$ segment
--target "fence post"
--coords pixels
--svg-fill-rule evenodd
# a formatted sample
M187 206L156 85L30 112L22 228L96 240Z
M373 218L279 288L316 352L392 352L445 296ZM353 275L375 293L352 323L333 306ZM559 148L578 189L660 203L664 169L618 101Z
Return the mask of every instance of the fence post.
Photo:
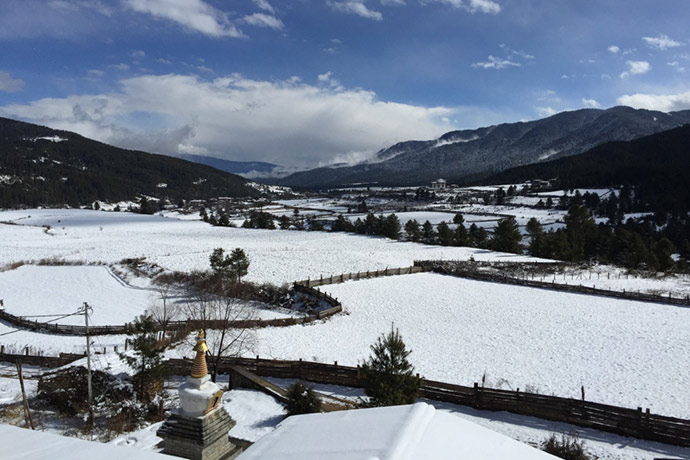
M4 354L5 352L5 345L0 345L0 354Z
M25 349L25 355L28 356L29 354L29 346L26 346Z

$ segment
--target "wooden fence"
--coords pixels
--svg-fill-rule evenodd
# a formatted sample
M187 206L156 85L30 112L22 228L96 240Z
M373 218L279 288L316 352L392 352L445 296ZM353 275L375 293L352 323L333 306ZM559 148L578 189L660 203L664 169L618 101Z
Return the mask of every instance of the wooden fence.
M25 354L20 354L4 353L4 349L0 354L0 362L6 362L15 363L20 362L27 365L32 365L45 368L55 368L63 366L81 358L85 357L85 355L62 353L58 356L45 356Z
M369 279L390 276L394 276L432 271L431 267L421 266L412 266L401 268L387 268L384 270L377 270L362 272L350 273L346 273L338 275L331 275L328 277L321 277L317 279L309 279L295 282L295 284L307 287L312 287L324 285L336 284L351 280L355 280Z
M630 300L667 304L686 307L690 306L690 296L683 298L650 294L638 292L610 290L580 285L558 283L554 280L550 282L531 279L526 277L521 278L503 273L492 272L480 270L477 268L490 266L490 264L479 264L463 261L414 261L415 266L438 273L464 278L498 283L509 284L574 293L602 296Z
M588 401L515 391L483 388L476 383L471 387L451 384L423 379L419 397L492 411L506 411L579 426L631 437L655 441L678 446L690 447L690 420L652 414L649 410L624 408ZM299 379L317 383L333 384L352 387L363 387L364 383L360 368L303 361L282 361L262 359L256 358L227 358L222 360L219 371L229 374L231 366L241 366L260 376ZM187 374L191 368L191 360L172 360L165 363L175 374Z
M300 317L269 319L236 320L234 321L189 319L184 321L171 321L166 324L166 330L173 332L187 332L204 328L209 329L283 327L309 323L330 317L342 311L342 306L338 300L314 288L295 283L294 289L318 299L328 304L329 308L320 310L308 315ZM69 325L32 321L22 317L13 315L4 310L0 309L0 320L8 323L18 328L37 332L61 335L86 336L86 326ZM123 325L89 326L89 334L94 336L103 335L112 335L129 334L134 330L131 322Z
M472 387L451 384L423 379L419 397L466 406L481 410L511 412L603 431L611 433L686 447L690 447L690 420L652 414L649 410L625 408L582 400L515 391L484 388L475 383ZM222 358L218 373L231 374L235 365L244 368L260 376L303 380L311 382L363 388L364 381L360 366L355 367L295 360L281 361L257 358ZM82 357L84 355L65 354L55 357L10 354L0 353L0 361L17 362L51 368L59 367ZM186 375L191 371L192 359L173 359L165 362L166 369L173 375Z

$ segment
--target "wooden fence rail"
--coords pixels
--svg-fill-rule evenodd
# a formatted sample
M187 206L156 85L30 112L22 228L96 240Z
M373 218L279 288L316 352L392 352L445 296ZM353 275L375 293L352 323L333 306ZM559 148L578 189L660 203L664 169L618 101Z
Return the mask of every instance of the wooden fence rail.
M394 268L387 268L383 270L376 270L361 272L349 273L345 273L338 275L331 275L327 277L322 276L318 279L309 279L295 282L295 284L308 287L313 287L333 284L337 284L352 280L357 280L377 278L381 277L394 276L432 271L431 267L421 266L410 266L412 267Z
M338 300L325 293L311 287L295 283L294 289L318 299L328 304L329 308L318 310L306 316L289 318L240 320L231 321L190 319L182 321L171 321L166 324L166 331L191 331L204 327L208 329L283 327L309 323L327 318L341 312L343 307ZM86 336L86 326L69 325L32 321L20 316L15 316L0 308L0 320L20 329L59 335ZM122 335L131 333L134 327L131 323L121 325L89 326L89 334L94 336L101 335Z
M690 420L652 414L649 410L624 408L588 401L515 391L484 388L476 383L471 387L423 379L420 394L424 398L491 411L506 411L632 437L690 448ZM303 380L312 382L362 388L364 381L360 366L355 367L295 360L272 360L256 358L222 358L218 373L231 374L233 365L242 367L260 376ZM25 363L51 368L60 367L84 355L62 354L58 357L20 355L0 353L0 361ZM192 367L192 359L172 359L165 362L166 369L173 375L187 375Z
M438 273L463 278L537 288L555 290L566 292L592 295L639 301L667 304L685 307L690 306L690 296L683 298L650 294L638 292L610 290L580 285L543 281L512 276L504 273L489 272L479 270L477 265L464 261L414 261L415 266Z
M649 410L623 408L589 401L515 391L483 388L476 383L470 387L423 379L419 397L492 411L506 411L632 437L686 447L690 447L690 420L652 414ZM262 359L256 358L227 358L222 360L219 373L229 373L231 365L243 367L260 376L269 377L301 379L317 383L333 384L352 387L364 387L364 382L360 368L303 361L282 361ZM185 374L191 367L191 360L171 360L165 364L176 373Z

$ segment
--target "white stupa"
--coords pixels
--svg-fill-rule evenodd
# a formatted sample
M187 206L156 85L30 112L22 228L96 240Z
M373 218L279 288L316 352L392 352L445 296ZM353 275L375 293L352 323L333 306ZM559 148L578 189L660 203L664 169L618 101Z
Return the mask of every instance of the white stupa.
M163 453L194 460L231 460L241 453L241 449L229 442L228 432L235 424L223 407L219 406L223 393L216 383L212 382L208 373L205 355L208 350L203 331L200 330L194 350L196 354L192 368L191 374L179 388L180 408L175 410L158 431L157 436L164 438Z

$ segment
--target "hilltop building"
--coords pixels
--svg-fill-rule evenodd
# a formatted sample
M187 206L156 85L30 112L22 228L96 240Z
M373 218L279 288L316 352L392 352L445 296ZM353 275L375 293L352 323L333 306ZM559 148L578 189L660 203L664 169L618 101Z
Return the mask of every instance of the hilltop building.
M447 186L447 181L444 179L440 178L436 180L431 182L431 189L434 190L442 190L446 188Z

